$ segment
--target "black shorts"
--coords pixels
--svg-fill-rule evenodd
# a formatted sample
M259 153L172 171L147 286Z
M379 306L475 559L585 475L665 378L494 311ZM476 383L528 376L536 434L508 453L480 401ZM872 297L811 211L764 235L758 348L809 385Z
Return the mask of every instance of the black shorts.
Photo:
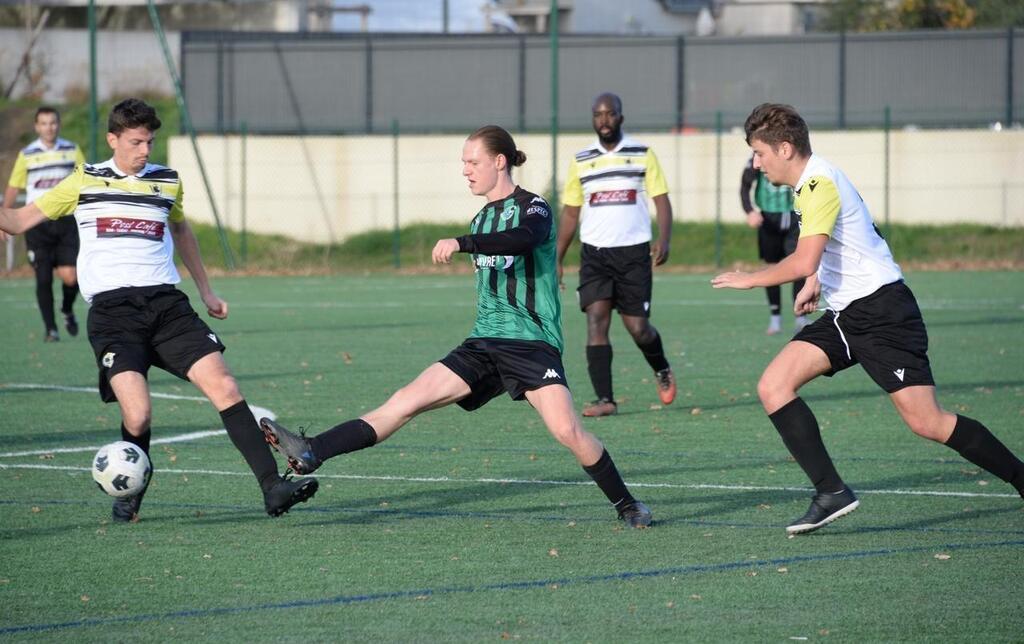
M25 238L29 262L32 266L41 268L59 266L75 266L79 249L79 239L76 219L70 216L66 216L55 220L47 220L26 231Z
M612 306L622 314L646 318L650 316L652 289L652 261L650 253L650 244L645 242L634 246L601 248L583 244L581 253L580 283L577 291L580 308L584 311L592 303L602 300L611 300Z
M762 225L758 227L758 242L759 258L768 263L777 263L795 251L799 235L799 227L794 213L790 213L789 227L785 229L781 228L783 213L762 213L763 217Z
M158 286L123 288L98 294L93 299L87 321L88 335L97 360L100 394L104 402L112 402L116 399L109 383L110 377L125 371L137 372L147 376L150 366L155 366L187 381L187 372L199 359L213 352L223 352L226 347L192 308L186 295L169 284Z
M471 393L456 404L469 412L479 408L498 395L507 392L513 400L523 400L526 392L553 384L560 384L568 387L560 352L552 346L542 341L530 341L495 338L469 338L439 361L470 385Z
M820 318L797 333L793 340L811 343L824 351L831 362L831 371L824 375L830 376L859 363L873 380L889 394L908 386L935 385L927 356L928 340L926 329L914 294L900 281L883 286L870 295L852 302L843 311L836 313L830 309Z

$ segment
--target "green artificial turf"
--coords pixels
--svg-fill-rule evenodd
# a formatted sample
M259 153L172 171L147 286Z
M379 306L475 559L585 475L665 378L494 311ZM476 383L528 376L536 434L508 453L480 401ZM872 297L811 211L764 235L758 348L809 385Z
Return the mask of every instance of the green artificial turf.
M584 421L606 444L634 492L654 510L655 526L645 531L626 530L571 456L550 437L529 405L500 397L473 414L454 407L423 414L384 444L325 463L318 496L278 520L264 515L258 486L225 435L152 446L155 477L137 525L111 524L109 499L90 482L90 448L118 439L119 412L88 391L24 388L29 385L89 389L97 383L93 356L84 336L44 345L30 280L0 281L0 320L6 343L0 355L0 516L0 641L492 641L511 639L554 641L1019 641L1024 629L1024 504L1010 486L904 428L888 400L859 368L809 384L802 393L818 418L838 468L863 501L857 512L814 534L787 540L783 526L806 510L810 488L762 411L754 389L761 371L786 340L763 335L767 314L763 291L714 291L707 275L658 274L652 313L679 379L679 398L668 408L658 404L652 374L618 322L612 328L619 416ZM465 338L474 315L473 288L468 275L218 278L213 285L231 306L229 320L209 322L228 347L226 357L250 403L273 411L286 426L317 432L371 409ZM1024 452L1024 280L1018 272L908 273L927 321L941 404L981 420L1017 454ZM154 440L220 428L219 416L192 386L154 369L151 390L181 398L154 398ZM592 397L583 358L584 322L570 289L564 296L567 374L579 405Z

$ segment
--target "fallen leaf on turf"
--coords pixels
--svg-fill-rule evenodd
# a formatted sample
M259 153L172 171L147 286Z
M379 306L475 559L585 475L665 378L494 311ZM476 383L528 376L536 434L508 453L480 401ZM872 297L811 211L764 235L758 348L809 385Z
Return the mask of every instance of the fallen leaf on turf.
M697 600L701 600L702 598L702 596L698 594L691 594L690 597L690 599Z
M951 557L951 555L944 553L938 553L934 555L934 558L940 560L949 560Z
M553 548L548 551L548 555L552 557L558 557L560 552L556 549Z
M344 352L342 355L343 362L346 364L352 364L353 358L352 360L352 356L347 352Z
M88 595L84 595L84 594L80 596L80 600L83 602L87 602L90 601L90 597Z
M204 554L201 556L205 559L212 559L212 555L208 554Z
M699 415L702 413L702 409L698 407L695 407L691 409L690 414L694 416Z
M37 514L41 512L41 508L37 506L33 506L31 509L31 511L32 513Z
M43 454L39 456L39 460L50 460L54 459L54 455L49 453L45 454Z
M777 572L782 573L788 573L788 568L784 567L781 567L777 569Z
M675 602L670 601L666 603L666 607L668 608L671 608L675 607Z

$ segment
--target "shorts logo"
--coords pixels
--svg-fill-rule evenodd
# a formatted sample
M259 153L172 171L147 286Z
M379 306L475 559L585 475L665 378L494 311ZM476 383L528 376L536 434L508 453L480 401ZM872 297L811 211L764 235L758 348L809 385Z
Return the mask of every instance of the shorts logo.
M206 335L212 342L217 343L217 338L215 334L214 333L210 333Z
M611 205L632 205L636 203L637 190L633 189L626 189L622 190L616 190L596 192L591 194L589 200L589 205L593 207Z
M145 239L153 241L162 241L164 236L164 222L141 219L114 217L102 217L96 219L97 237L102 238L129 237Z
M646 312L650 310L650 303L649 301L645 301L643 304L644 311Z
M553 369L547 369L542 379L547 379L552 378L557 379L561 379L561 376Z
M27 252L27 257L30 264L34 263L35 261L35 253L32 249Z
M893 372L900 381L901 382L905 381L904 380L905 368L902 368L898 369L893 371L895 372Z
M107 368L111 368L114 363L114 359L116 354L113 352L107 352L103 357L101 362L103 366Z

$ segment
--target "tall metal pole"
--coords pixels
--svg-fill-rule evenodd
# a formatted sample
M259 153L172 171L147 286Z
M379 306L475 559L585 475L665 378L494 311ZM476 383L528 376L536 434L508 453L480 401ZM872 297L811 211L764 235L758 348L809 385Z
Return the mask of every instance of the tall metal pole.
M449 32L449 0L442 0L442 29L443 33L448 34Z
M552 207L557 209L558 195L557 171L558 165L557 145L558 129L559 97L559 66L558 55L559 51L558 36L558 0L551 0L550 5L549 25L551 57L551 139L552 150L551 185Z
M890 237L890 146L891 124L891 107L887 105L884 110L884 202L885 236Z
M89 130L88 153L88 161L94 164L98 159L98 138L97 73L96 24L95 0L89 0L88 12L89 45L90 59L89 63L90 77Z
M722 149L723 127L723 115L722 111L716 111L716 171L715 192L716 198L715 221L715 238L714 247L715 263L716 267L722 266L722 224L721 220L722 208Z
M234 270L235 266L233 253L228 242L226 233L222 225L221 220L204 162L199 149L196 133L191 121L187 105L184 99L182 88L158 13L153 0L148 0L147 4L153 27L161 46L167 68L175 89L176 102L179 108L182 126L189 133L192 146L197 162L217 229L219 239L226 265L229 270Z
M392 241L393 257L393 264L396 269L401 267L400 254L401 247L400 240L399 189L399 123L397 119L393 119L392 124L393 154L393 237Z
M244 268L247 262L247 150L247 146L248 130L247 121L243 120L241 124L241 166L240 181L241 187L240 192L241 206L241 246L240 250L241 258L241 262Z

